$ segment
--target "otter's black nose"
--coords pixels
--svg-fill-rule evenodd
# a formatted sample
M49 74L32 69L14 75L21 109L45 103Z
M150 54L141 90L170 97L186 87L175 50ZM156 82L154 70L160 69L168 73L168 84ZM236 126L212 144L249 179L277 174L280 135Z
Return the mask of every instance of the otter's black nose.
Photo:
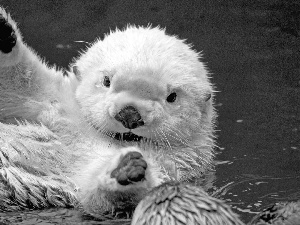
M132 106L125 106L117 115L116 113L115 119L123 124L124 127L130 129L134 129L140 126L144 126L144 122L141 117L137 109Z

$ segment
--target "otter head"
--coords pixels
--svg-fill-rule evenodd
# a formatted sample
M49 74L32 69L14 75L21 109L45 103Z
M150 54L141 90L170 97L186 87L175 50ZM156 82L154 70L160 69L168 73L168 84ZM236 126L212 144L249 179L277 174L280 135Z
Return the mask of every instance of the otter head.
M207 76L207 72L202 63L198 60L199 56L195 51L191 50L190 46L175 37L166 35L164 31L157 28L143 28L129 27L124 31L116 31L107 36L101 41L96 41L74 64L76 74L81 83L76 91L76 98L87 121L101 133L116 138L125 137L145 138L169 147L195 144L195 140L205 142L212 135L212 124L214 117L212 102L213 91Z

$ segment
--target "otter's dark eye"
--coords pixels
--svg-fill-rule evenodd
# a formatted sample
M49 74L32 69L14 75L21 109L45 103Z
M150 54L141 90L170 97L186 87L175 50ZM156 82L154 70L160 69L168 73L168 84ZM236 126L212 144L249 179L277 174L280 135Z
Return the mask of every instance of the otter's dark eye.
M103 85L106 87L110 87L110 80L109 76L104 76Z
M178 95L174 92L172 93L168 96L166 100L168 100L166 101L170 103L175 102L177 96Z

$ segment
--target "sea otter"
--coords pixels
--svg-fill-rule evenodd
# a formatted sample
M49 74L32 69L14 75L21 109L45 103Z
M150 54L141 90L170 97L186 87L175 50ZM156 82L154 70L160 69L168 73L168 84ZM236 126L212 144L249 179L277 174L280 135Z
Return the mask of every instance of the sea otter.
M166 34L164 30L159 28L128 26L124 29L112 31L102 40L98 39L84 50L79 57L73 60L68 70L61 70L47 64L29 47L25 44L15 22L4 10L0 8L0 172L0 209L6 211L54 206L81 206L88 212L96 216L116 214L136 205L147 191L165 181L174 180L181 181L199 177L206 171L212 168L214 137L214 123L216 115L213 105L214 92L205 66L200 60L201 56L182 40Z

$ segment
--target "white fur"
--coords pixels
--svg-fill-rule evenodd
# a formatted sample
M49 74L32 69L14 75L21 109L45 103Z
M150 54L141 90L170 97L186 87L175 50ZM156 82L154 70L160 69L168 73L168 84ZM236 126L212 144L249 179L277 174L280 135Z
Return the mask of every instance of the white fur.
M57 173L75 185L77 192L67 192L75 195L87 210L97 214L114 209L118 203L111 199L111 193L117 192L142 195L143 191L158 185L165 180L174 179L182 180L201 175L205 170L210 168L213 154L213 124L215 115L211 99L206 102L206 96L213 93L206 69L199 60L200 56L181 40L173 36L166 35L164 30L157 28L128 26L125 30L113 31L102 40L97 40L71 65L77 68L76 77L72 72L68 72L69 77L64 77L62 71L47 65L25 44L13 20L1 8L0 11L14 28L17 36L17 43L12 52L7 54L0 53L0 121L7 124L13 123L17 125L3 125L5 130L11 137L2 134L1 152L6 144L12 148L9 138L24 144L26 151L41 161L34 166L39 170L49 167L49 152L53 151L55 160L59 162L55 167ZM148 164L145 180L126 186L121 185L109 175L118 165L123 156L130 151L140 152ZM109 137L116 132L129 132L113 118L119 110L126 105L135 105L139 110L145 122L144 126L131 130L136 134L147 138L150 142L135 144L119 142ZM40 141L42 136L50 140L46 153L41 146L41 154L35 153L37 147L30 149L32 143L31 136L34 129ZM14 162L30 163L27 158L20 159L22 154L17 151L15 155L10 151L9 167L15 168ZM175 90L178 99L172 105L166 101L166 97ZM111 87L107 88L102 85L103 76L109 76L111 80ZM47 181L56 185L53 176L48 175ZM42 129L35 123L41 123L45 133L43 134L35 130ZM26 194L19 192L19 198L26 201ZM23 128L25 133L17 140L18 133L22 133ZM21 126L17 121L28 121ZM54 143L59 144L60 148L55 148ZM35 197L40 196L36 190ZM35 174L37 182L40 178ZM28 182L24 177L23 182Z

